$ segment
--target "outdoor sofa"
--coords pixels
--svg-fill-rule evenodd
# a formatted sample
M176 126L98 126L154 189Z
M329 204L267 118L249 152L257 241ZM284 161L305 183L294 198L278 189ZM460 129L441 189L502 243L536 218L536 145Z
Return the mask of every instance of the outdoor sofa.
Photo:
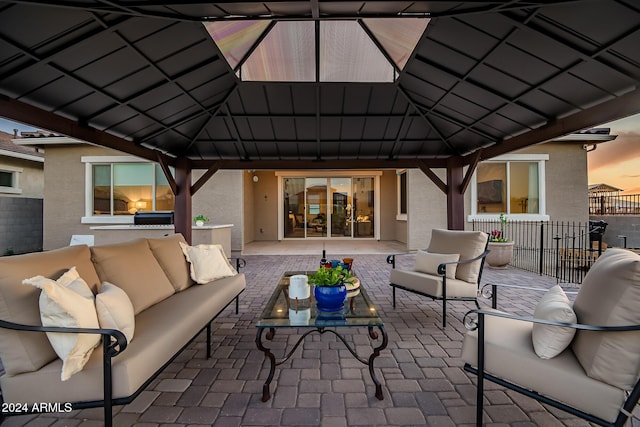
M73 246L50 251L0 258L0 356L5 372L0 378L3 408L15 413L30 412L34 404L51 403L48 409L52 411L104 406L105 425L112 425L112 405L129 403L204 329L207 335L207 357L210 357L211 321L234 301L238 312L238 298L245 288L245 275L235 271L220 249L221 258L226 264L218 267L237 273L206 284L196 284L192 278L194 264L188 263L180 243L189 251L195 248L186 245L181 234L155 239L138 239L123 243L95 247ZM129 311L135 322L123 326L122 331L112 328L104 328L101 320L98 328L90 328L42 326L40 307L43 303L40 289L22 282L31 277L33 282L52 284L46 278L62 282L74 270L96 295L94 306L98 310L98 301L108 301L106 290L113 290L115 286L125 292L130 302L117 302L110 307L116 317L118 310ZM97 340L94 350L86 356L86 365L63 382L63 362L56 353L45 331L64 331L53 335ZM70 356L65 362L65 369L76 361ZM129 343L124 334L133 335ZM79 331L92 333L72 335ZM36 405L35 413L42 409Z

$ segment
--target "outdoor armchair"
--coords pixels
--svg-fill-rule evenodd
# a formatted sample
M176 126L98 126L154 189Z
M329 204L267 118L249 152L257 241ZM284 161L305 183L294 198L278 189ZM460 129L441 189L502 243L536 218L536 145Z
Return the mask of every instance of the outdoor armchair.
M586 276L572 305L559 285L545 291L537 305L533 317L522 317L492 309L473 310L465 315L465 324L470 330L465 336L461 356L465 364L465 370L477 375L476 422L478 426L483 424L484 381L488 380L599 425L606 426L623 426L640 398L640 256L621 249L608 249L597 261Z
M447 300L454 300L474 301L478 307L478 291L487 250L488 237L486 233L478 231L458 231L434 229L432 235L428 249L415 252L415 262L412 270L405 270L396 268L396 257L406 254L392 254L387 257L387 262L393 266L390 275L390 285L393 290L393 307L396 308L396 288L411 292L437 300L442 300L442 325L446 327Z

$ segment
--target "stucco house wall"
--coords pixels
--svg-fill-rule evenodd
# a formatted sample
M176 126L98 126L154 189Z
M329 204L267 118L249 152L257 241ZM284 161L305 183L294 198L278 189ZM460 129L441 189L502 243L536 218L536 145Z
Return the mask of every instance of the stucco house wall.
M31 148L16 146L11 140L16 136L0 131L0 171L12 173L15 179L13 187L0 187L0 256L37 251L41 250L43 245L43 228L42 224L43 210L44 175L42 154Z
M217 224L234 223L232 231L232 250L241 250L246 243L253 241L273 241L278 239L278 178L275 171L219 171L193 196L193 215L203 214L211 218L211 222ZM72 234L91 234L90 224L82 224L80 220L85 210L85 166L81 161L81 156L104 156L123 155L118 152L85 144L47 146L44 179L53 185L45 185L44 250L68 245ZM395 170L383 170L380 179L379 203L380 239L406 242L408 250L427 247L432 228L447 228L446 195L419 169L409 169L407 173L408 214L406 220L397 220L397 174ZM581 144L548 143L519 151L514 154L548 154L549 158L545 163L546 212L551 220L588 221L587 172L586 153ZM465 219L470 214L471 206L470 188L465 195ZM434 169L435 173L446 183L445 169ZM194 171L194 183L205 171ZM472 229L472 224L468 221L465 228Z
M80 161L83 156L120 156L124 154L116 151L84 144L56 145L47 146L44 173L45 186L44 227L43 248L47 250L67 246L73 234L92 234L90 227L97 224L82 224L81 219L85 213L85 164ZM241 195L243 190L242 171L219 171L194 195L192 210L194 215L201 214L209 217L212 224L234 224L231 233L232 250L239 250L243 247L242 228L242 215L237 214L243 211L243 199ZM205 171L193 171L193 183L197 180Z

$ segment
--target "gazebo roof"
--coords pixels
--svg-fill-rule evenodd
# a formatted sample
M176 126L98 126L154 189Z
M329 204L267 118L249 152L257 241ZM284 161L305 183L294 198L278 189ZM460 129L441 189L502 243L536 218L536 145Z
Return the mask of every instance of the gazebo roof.
M236 2L104 0L25 0L0 3L0 115L156 161L159 151L168 164L187 157L195 167L250 168L320 167L329 168L441 166L452 159L465 164L518 149L640 111L640 9L634 1L515 1L511 2L399 1L298 1ZM317 68L311 81L246 81L236 64L230 64L206 29L224 22L268 22L242 53L244 65L273 28L284 22L328 22L349 22L360 27L394 68L390 82L323 81ZM366 23L376 19L397 22L429 21L404 61L395 60L392 45L397 29L378 30ZM318 61L323 44L314 31L314 56ZM262 61L278 60L272 56L262 56Z

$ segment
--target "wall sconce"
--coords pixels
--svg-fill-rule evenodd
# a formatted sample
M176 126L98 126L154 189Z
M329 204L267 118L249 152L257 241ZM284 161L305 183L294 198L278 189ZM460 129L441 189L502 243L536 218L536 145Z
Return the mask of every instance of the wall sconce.
M147 207L147 202L141 201L139 201L135 203L135 207L138 209L146 209Z
M253 182L256 183L259 181L259 177L256 175L255 174L252 178Z
M267 194L266 196L265 194L264 197L265 202L267 202L268 198Z

